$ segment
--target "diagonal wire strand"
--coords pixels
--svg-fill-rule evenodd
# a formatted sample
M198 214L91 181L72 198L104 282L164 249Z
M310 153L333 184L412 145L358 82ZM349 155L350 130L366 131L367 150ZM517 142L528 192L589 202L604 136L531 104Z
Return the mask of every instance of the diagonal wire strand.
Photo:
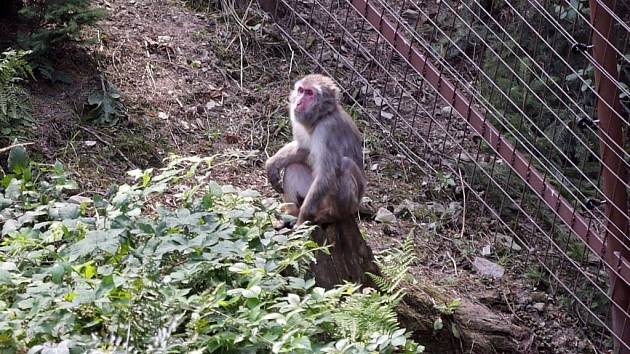
M558 170L555 165L546 157L547 155L528 142L525 136L517 129L513 125L509 120L504 120L500 118L500 113L495 111L495 108L473 87L467 84L466 80L462 78L455 68L438 54L434 53L434 49L422 39L416 35L414 31L406 28L412 35L417 43L421 44L425 52L431 53L432 57L441 65L449 69L449 74L456 79L465 90L472 93L479 103L483 103L484 108L493 115L502 128L512 133L512 137L516 139L523 147L532 159L536 160L542 168L549 172L555 178L563 175L562 171ZM557 149L564 159L571 164L582 177L585 180L617 210L624 213L618 206L611 202L610 198L606 196L600 188L591 181L585 173L562 152L556 144L547 137L556 150ZM569 180L565 178L560 178L559 181L564 181L563 185L574 199L578 199L581 206L588 210L585 202L586 196ZM536 124L520 109L516 103L504 95L521 113L532 125ZM626 233L613 223L611 226L621 233ZM582 196L582 198L575 197L574 190ZM455 42L451 41L453 45L459 48ZM438 31L444 33L438 26ZM384 4L385 9L391 10ZM625 247L630 250L630 245ZM549 168L556 169L553 171Z
M295 43L303 52L323 70L330 74L317 59L316 59L304 48L300 45L298 41L293 38L290 34L283 29L281 27L281 31ZM595 314L578 298L576 296L576 300L591 314L589 315L593 316L599 323L610 331L610 328ZM558 277L556 276L554 272L550 269L543 263L544 264L542 264L562 286L564 289L571 293L573 293L572 292L569 287L565 285L563 281ZM371 114L368 111L368 114L372 121L373 121L382 126L380 123L380 121ZM568 255L561 250L559 248L557 244L551 240L551 241L558 250L559 251L566 257L564 258L568 258ZM365 83L369 85L370 83L368 80L363 77L360 73L356 72L358 77L360 77L363 81ZM342 87L343 89L353 101L361 107L359 103L349 94L343 86ZM339 56L339 58L343 58L345 61L345 57L343 57L334 47L333 49ZM315 31L318 35L323 41L326 41L322 34L318 33ZM578 266L575 262L571 260L573 266L577 268L581 271ZM307 26L312 26L307 22L298 14L299 17L305 22ZM605 294L601 288L600 288L595 284L594 284L601 293ZM512 233L513 231L508 225L505 225ZM590 280L590 278L585 273L581 273L586 277ZM477 198L480 199L485 205L485 202L481 199L483 198ZM281 0L287 5L289 5L283 0ZM356 71L354 67L350 68ZM317 1L318 4L323 5ZM497 186L501 189L503 187ZM452 136L449 138L454 139ZM499 220L501 220L500 216L499 215ZM619 337L618 339L623 342ZM491 207L490 210L494 210ZM448 131L446 134L449 135ZM420 138L423 139L422 135ZM433 168L429 165L432 170ZM514 233L515 236L519 236L517 235ZM469 188L471 187L467 184ZM462 149L464 148L460 146ZM614 305L618 306L617 304ZM487 203L486 206L488 206ZM537 223L536 226L538 226ZM624 345L626 345L625 342Z
M551 144L563 158L570 162L573 168L580 171L584 178L589 179L580 169L557 145L523 110L511 97L501 90L501 87L485 73L481 67L452 39L444 33L440 26L438 30L446 37L451 44L459 50L462 54L488 82L492 84L495 89L499 91L506 100L531 124L533 128ZM495 50L464 21L463 23L483 41L486 46L524 86L528 88L530 93L555 117L557 121L561 123L565 129L579 141L581 145L597 159L600 164L607 167L612 171L615 170L606 164L601 157L597 154L564 122L560 118L550 106L520 77L512 67L505 62ZM614 176L620 180L626 188L630 188L630 185L625 179L613 172ZM448 7L454 15L461 19L454 9ZM423 12L423 15L428 16L419 6L415 5L417 10ZM439 27L432 19L428 19L434 26ZM609 148L613 151L620 149L617 145L617 149ZM403 19L397 18L396 21L404 21ZM623 160L623 156L619 156L616 152L617 156ZM449 6L446 1L442 2L447 6ZM390 8L385 3L384 8ZM395 13L391 16L396 18ZM512 132L517 130L515 127ZM590 183L595 187L594 183Z

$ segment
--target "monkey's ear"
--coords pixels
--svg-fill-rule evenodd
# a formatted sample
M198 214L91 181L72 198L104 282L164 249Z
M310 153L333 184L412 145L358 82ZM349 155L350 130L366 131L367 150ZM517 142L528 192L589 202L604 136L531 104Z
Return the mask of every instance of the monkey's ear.
M335 101L340 102L342 97L342 95L340 89L336 85L332 85L330 88L330 90L332 94L335 99Z

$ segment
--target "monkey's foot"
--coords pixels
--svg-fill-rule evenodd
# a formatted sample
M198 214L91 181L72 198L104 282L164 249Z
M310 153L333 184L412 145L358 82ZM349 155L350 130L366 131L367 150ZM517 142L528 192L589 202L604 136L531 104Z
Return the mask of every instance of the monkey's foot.
M295 203L282 203L278 208L281 213L290 215L296 217L298 217L299 213L299 209Z

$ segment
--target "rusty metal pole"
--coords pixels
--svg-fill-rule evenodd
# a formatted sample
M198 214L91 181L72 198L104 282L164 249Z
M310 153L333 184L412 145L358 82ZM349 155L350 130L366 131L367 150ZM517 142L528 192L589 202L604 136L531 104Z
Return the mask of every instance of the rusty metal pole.
M610 9L614 9L614 0L589 0L591 23L594 29L592 36L593 56L601 68L595 68L595 82L599 97L597 101L597 116L600 122L600 156L605 165L602 169L603 192L611 202L606 204L607 225L604 237L606 241L606 257L610 264L614 264L614 253L619 253L622 259L630 260L630 255L621 244L630 242L628 236L628 213L626 189L623 182L627 173L625 166L620 156L624 156L623 145L622 121L619 115L620 111L619 93L615 84L612 80L618 81L617 59L615 49L608 43L614 43L614 31L612 17L600 4L604 4ZM630 354L630 321L620 308L612 305L612 328L617 337L622 340L615 340L615 353ZM609 292L613 301L623 309L627 309L630 304L630 286L624 281L609 270ZM607 72L605 76L601 71Z

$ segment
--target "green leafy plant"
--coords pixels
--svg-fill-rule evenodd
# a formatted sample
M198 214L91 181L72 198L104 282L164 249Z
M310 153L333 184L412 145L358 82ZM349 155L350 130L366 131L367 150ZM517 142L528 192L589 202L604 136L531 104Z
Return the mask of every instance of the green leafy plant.
M450 303L446 304L438 304L434 305L434 308L440 312L442 314L450 316L450 315L454 314L461 304L461 299L458 298L453 300Z
M32 123L32 109L30 99L30 95L26 89L20 85L20 82L29 77L32 77L32 69L25 57L29 52L10 50L0 54L0 132L4 135L9 136Z
M413 244L413 237L415 230L411 230L406 237L401 247L389 249L377 258L377 263L382 275L376 275L367 273L381 291L393 295L392 301L397 302L405 295L400 285L407 275L411 264L416 260L415 251Z
M115 125L123 114L124 106L120 100L121 96L116 86L103 80L102 81L101 90L93 93L88 97L88 110L83 120L96 124L111 125Z
M18 42L22 48L31 50L35 57L46 55L52 47L70 40L77 40L80 30L86 25L92 25L105 16L104 10L91 7L91 0L36 0L25 2L19 13L28 27L27 31L19 32L17 38Z
M0 352L123 353L220 353L239 352L318 353L419 352L423 348L409 339L404 329L398 328L393 308L400 295L390 287L383 293L372 290L359 291L358 285L348 283L329 290L317 287L309 272L315 251L323 249L308 237L313 227L302 227L290 232L276 232L270 224L278 202L261 199L259 193L251 190L240 191L208 181L215 167L226 162L224 156L169 158L162 170L131 170L132 183L115 186L106 194L90 196L76 194L76 185L60 165L50 166L29 162L22 147L13 152L12 171L4 178L0 192L0 213L4 219L0 255ZM382 284L397 284L396 279L386 280L384 274Z

